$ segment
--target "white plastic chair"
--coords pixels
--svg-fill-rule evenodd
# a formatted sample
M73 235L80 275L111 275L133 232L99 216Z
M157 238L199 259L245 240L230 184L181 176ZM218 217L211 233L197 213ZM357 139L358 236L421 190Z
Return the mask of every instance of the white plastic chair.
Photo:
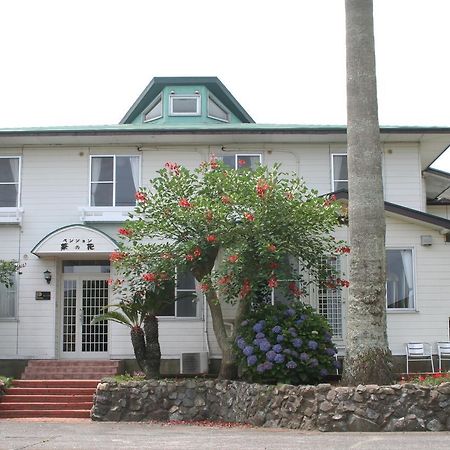
M437 346L439 363L439 371L443 370L442 369L442 361L450 361L450 342L446 341L444 342L437 342Z
M409 361L430 361L432 370L434 373L434 368L432 352L432 347L429 343L417 342L413 342L405 344L406 350L406 370L409 375Z

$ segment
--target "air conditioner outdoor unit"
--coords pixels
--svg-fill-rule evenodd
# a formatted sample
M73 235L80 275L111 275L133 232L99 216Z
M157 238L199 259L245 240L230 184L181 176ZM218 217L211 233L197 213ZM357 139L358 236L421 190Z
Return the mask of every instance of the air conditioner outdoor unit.
M198 352L196 353L181 353L181 374L202 374L208 372L208 352Z

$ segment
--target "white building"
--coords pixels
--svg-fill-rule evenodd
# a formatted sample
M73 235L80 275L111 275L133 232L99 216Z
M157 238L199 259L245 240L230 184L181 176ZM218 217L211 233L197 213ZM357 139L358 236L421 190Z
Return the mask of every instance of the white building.
M134 195L139 185L144 184L169 160L193 169L214 154L233 166L241 158L249 164L281 162L283 171L296 172L321 193L345 189L347 185L345 126L257 125L220 81L213 77L184 77L179 78L155 78L131 107L119 125L110 126L0 129L0 259L20 261L24 266L12 289L0 288L0 374L5 364L19 364L31 359L133 359L133 354L127 328L114 324L90 325L90 321L109 300L109 255L116 247L117 230L135 203ZM410 127L387 127L381 129L387 228L387 312L389 344L394 355L404 355L404 343L411 341L435 342L449 339L450 295L450 188L450 175L429 168L450 143L450 128ZM221 358L205 305L198 301L190 305L177 305L172 315L160 318L161 347L164 359L178 362L184 353L207 353L210 359ZM345 290L312 292L308 300L331 322L337 345L345 345ZM337 262L345 274L345 259ZM228 309L231 327L232 312ZM186 289L196 289L188 283Z

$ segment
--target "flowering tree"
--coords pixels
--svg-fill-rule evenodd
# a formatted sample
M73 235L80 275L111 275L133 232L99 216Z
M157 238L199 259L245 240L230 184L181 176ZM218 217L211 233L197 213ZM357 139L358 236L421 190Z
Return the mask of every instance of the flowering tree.
M277 166L270 170L262 165L253 171L243 169L233 170L214 159L192 171L169 162L150 183L150 188L141 188L136 195L137 205L131 218L120 232L122 239L118 253L113 256L119 273L123 273L129 290L145 292L146 286L153 287L156 280L168 275L167 263L175 270L189 270L200 284L210 309L214 331L222 353L222 363L219 377L234 378L236 374L236 359L233 350L234 335L228 336L224 325L221 301L235 303L235 323L241 323L253 303L267 299L273 289L282 287L282 280L290 280L285 287L297 298L303 296L308 283L320 280L333 284L346 284L345 280L332 279L324 280L327 272L324 262L327 256L348 251L330 235L341 220L341 207L332 198L318 197L316 192L308 190L301 179L280 172ZM287 255L301 263L294 269ZM148 259L157 263L150 269L144 262Z

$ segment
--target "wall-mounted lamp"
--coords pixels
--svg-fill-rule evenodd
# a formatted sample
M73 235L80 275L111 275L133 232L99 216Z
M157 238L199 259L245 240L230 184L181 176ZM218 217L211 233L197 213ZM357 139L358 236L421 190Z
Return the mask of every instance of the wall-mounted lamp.
M45 270L47 271L44 271L44 278L48 285L49 284L50 284L52 277L52 275L50 271L49 270Z

